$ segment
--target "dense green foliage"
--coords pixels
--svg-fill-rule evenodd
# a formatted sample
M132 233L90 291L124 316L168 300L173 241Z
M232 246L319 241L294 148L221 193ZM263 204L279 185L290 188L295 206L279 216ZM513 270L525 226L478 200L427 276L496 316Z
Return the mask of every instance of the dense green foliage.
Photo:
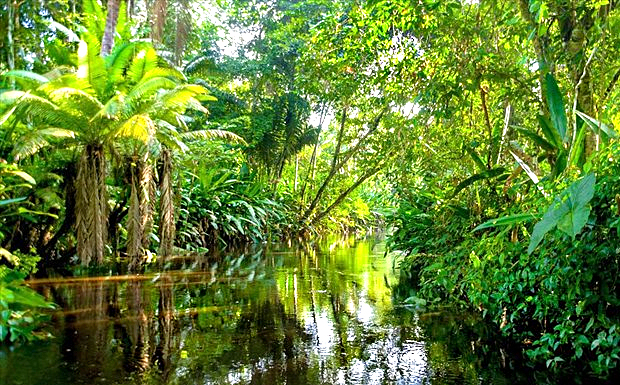
M43 2L25 0L0 6L0 30L7 31L0 47L0 194L2 263L14 268L17 255L39 255L43 265L100 264L121 260L136 272L149 260L165 264L177 253L215 251L219 248L332 231L366 231L384 223L393 228L390 246L401 253L401 299L420 305L454 304L478 310L512 342L522 347L533 364L560 369L568 365L583 366L605 377L619 362L618 233L620 226L617 127L620 122L618 80L620 76L620 15L617 1L566 0L464 1L416 1L236 0L192 2L185 0L124 1L66 0Z

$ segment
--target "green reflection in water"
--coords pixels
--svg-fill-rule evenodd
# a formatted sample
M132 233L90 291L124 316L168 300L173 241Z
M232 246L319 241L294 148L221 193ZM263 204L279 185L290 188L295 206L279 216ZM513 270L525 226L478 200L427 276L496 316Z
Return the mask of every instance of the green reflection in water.
M392 304L391 286L396 282L390 258L385 258L381 242L334 239L315 245L274 246L236 257L222 258L215 264L189 262L194 268L117 278L51 280L32 283L62 306L62 311L53 314L56 339L0 351L0 384L94 384L98 383L187 384L425 384L533 383L524 375L500 369L506 362L505 352L481 342L482 327L475 318L447 313L419 313Z

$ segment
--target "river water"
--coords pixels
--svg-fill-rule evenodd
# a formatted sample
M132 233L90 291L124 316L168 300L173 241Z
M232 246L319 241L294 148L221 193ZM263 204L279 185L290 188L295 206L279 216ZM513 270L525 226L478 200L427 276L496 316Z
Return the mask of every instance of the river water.
M0 348L0 384L270 384L530 384L543 382L532 378L532 371L512 369L506 352L483 341L484 327L475 317L410 308L393 299L391 287L397 283L393 259L384 256L384 245L376 240L330 239L313 245L271 246L206 261L196 258L175 261L174 267L162 272L152 271L140 275L33 280L31 285L61 306L51 316L52 339L10 348Z

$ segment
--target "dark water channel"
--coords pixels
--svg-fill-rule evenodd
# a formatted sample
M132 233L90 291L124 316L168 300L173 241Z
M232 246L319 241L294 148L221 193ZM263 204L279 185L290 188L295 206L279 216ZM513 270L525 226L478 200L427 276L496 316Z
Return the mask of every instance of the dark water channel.
M0 347L0 384L205 384L533 384L532 372L511 370L503 351L480 341L479 334L483 327L475 318L448 313L416 311L393 303L390 286L396 282L390 257L384 259L382 243L350 240L330 240L314 246L271 247L247 254L221 258L217 265L197 260L185 260L172 270L135 276L93 277L35 281L31 284L63 307L52 314L53 339L12 348Z

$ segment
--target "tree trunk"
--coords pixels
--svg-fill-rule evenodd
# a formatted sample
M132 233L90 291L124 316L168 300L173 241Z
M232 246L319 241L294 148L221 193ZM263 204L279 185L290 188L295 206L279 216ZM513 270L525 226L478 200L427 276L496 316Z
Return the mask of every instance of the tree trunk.
M162 150L162 174L160 178L160 240L159 255L163 264L172 254L175 235L175 224L173 198L172 183L172 157L169 149Z
M352 185L341 193L333 203L326 209L318 214L312 219L311 224L316 223L323 218L328 214L336 207L341 204L343 200L365 181L369 178L374 175L381 170L382 166L380 166L375 168L368 171L364 174Z
M106 23L101 45L101 56L105 56L109 54L114 46L114 37L116 29L119 14L120 0L108 0L107 5L107 10Z
M107 204L105 179L106 175L104 152L101 145L87 145L79 161L76 182L76 211L77 245L78 255L83 265L89 265L93 259L97 264L103 262L107 229Z
M142 236L142 231L140 209L140 201L138 197L139 183L139 179L137 175L139 172L137 165L135 163L131 165L131 191L129 203L129 209L127 221L127 255L129 259L129 271L135 271L140 267L142 254L141 250Z
M337 165L339 164L338 159L346 125L347 113L347 106L344 106L343 108L339 133L338 134L336 146L335 151L333 156L329 173L325 180L320 187L311 203L302 216L302 220L308 218L315 208L324 191L331 180L336 173L338 169Z
M176 33L174 49L174 53L175 63L177 66L181 66L185 49L190 31L191 25L191 19L189 7L187 0L178 0L176 12Z
M154 203L156 198L155 195L155 187L153 175L153 169L152 164L148 163L147 159L143 159L140 164L140 183L139 195L141 220L140 220L142 231L142 238L141 242L144 249L148 249L150 244L150 237L153 226Z
M7 61L9 70L15 70L15 51L14 44L15 12L15 8L16 4L13 0L9 0L8 6L7 35ZM10 78L10 82L9 87L13 89L15 83L13 78Z
M384 107L381 111L375 118L372 123L367 132L361 136L355 145L351 148L348 151L342 159L338 160L342 143L342 136L344 133L344 129L346 117L346 109L343 113L340 130L337 142L336 150L333 157L329 174L323 182L310 205L303 214L302 219L308 219L315 209L326 188L336 174L338 170L344 166L361 148L367 138L375 132L378 128L382 118L388 110L388 107Z
M155 0L152 11L152 19L153 19L151 35L152 40L157 43L162 43L163 38L164 34L165 22L167 14L168 0Z
M130 262L129 266L132 271L138 270L142 264L142 259L150 243L150 235L153 225L153 204L155 191L153 187L152 168L144 156L142 159L133 159L131 169L131 191L128 215L127 228L128 233L127 246L127 252Z

